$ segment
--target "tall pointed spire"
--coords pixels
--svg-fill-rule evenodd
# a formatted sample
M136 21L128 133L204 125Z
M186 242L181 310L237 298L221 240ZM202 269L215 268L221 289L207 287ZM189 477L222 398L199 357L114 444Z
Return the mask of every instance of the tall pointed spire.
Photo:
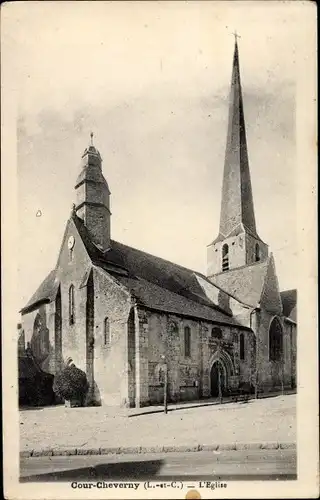
M209 277L221 272L225 272L246 265L265 260L268 255L268 246L257 236L252 192L247 146L240 73L238 44L237 40L238 36L235 32L235 42L231 86L229 101L229 115L222 190L220 224L218 237L208 246L208 266L207 273Z
M237 39L238 35L235 35L235 43L230 95L229 98L229 114L228 129L224 169L220 222L220 235L224 237L228 236L236 227L242 223L245 228L256 236L256 228L253 201L248 157L243 103L240 74L239 55Z

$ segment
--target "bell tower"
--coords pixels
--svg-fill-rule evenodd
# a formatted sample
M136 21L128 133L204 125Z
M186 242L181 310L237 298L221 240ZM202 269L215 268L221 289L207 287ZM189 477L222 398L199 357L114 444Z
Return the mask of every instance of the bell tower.
M218 273L223 272L242 266L265 260L268 255L268 247L260 238L257 233L252 192L247 145L243 103L240 75L239 55L237 39L238 35L235 34L235 42L231 86L229 100L229 110L228 127L223 179L219 232L218 236L208 247L208 266L207 273L208 277Z
M98 150L93 144L93 133L91 133L91 140L90 144L85 150L82 157L81 171L77 179L75 187L77 197L75 210L78 217L82 219L89 232L93 243L103 252L107 250L110 246L110 222L111 217L110 206L110 193L108 185L102 173L102 159Z

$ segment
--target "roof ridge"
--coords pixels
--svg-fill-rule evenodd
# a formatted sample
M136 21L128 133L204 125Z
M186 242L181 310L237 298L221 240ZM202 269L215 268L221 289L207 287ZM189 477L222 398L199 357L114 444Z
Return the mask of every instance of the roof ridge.
M297 288L292 288L294 289L288 289L280 291L280 294L285 293L293 292L297 293Z
M234 268L230 269L226 271L221 271L218 273L213 274L212 277L229 274L234 271L240 270L245 268L262 266L263 265L268 264L269 258L269 256L268 255L267 259L249 264L247 264Z
M216 312L226 317L225 321L221 320L205 320L214 323L224 324L236 326L241 328L248 329L239 323L234 317L223 310L215 307L208 304L202 304L191 299L172 290L170 290L159 285L140 276L135 276L133 277L123 277L124 280L136 280L147 283L151 286L156 288L160 290L165 290L171 294L176 296L191 303L195 303L199 306L207 308ZM151 309L159 310L156 306L152 307L142 302L141 306ZM183 315L189 317L194 317L198 319L202 318L193 314L188 314L187 310ZM131 291L129 286L125 285L132 295L135 296L134 292ZM181 313L177 313L171 312L171 314L175 314L181 316Z
M154 258L158 259L162 261L173 265L181 269L198 274L203 274L193 269L182 266L181 265L169 260L165 259L161 257L139 249L123 243L119 242L115 240L111 240L111 246L112 248L112 243L115 243L121 245L130 249Z

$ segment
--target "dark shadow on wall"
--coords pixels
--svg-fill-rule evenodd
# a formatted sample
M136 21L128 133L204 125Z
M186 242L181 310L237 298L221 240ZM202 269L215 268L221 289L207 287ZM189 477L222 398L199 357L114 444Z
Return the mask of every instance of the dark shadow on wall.
M93 480L95 481L99 479L104 480L121 479L121 481L128 479L133 480L138 480L144 478L149 478L157 474L163 464L163 460L143 460L141 461L137 461L117 463L108 463L96 465L96 466L72 469L42 474L37 474L21 477L20 478L20 482L46 482L59 482L75 480ZM72 456L68 458L72 461Z
M221 290L219 290L218 297L218 306L225 311L231 315L232 315L232 311L230 305L230 296Z

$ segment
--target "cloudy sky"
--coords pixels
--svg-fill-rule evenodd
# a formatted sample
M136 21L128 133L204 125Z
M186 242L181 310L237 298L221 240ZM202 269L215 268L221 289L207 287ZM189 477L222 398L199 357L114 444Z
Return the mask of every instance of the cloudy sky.
M251 173L258 233L274 253L281 289L295 287L296 243L296 141L295 124L297 67L296 57L301 21L292 5L274 2L250 2L250 9L241 2L106 2L84 2L30 3L27 8L16 11L10 44L13 56L14 85L18 98L18 163L19 239L19 302L22 307L47 273L55 266L63 232L75 197L74 184L79 171L81 154L88 143L91 129L103 159L103 171L112 192L112 238L202 272L206 272L206 247L218 233L224 155L227 126L227 110L234 43L232 32L236 29L241 36L239 40L240 62ZM43 216L35 217L39 209Z

